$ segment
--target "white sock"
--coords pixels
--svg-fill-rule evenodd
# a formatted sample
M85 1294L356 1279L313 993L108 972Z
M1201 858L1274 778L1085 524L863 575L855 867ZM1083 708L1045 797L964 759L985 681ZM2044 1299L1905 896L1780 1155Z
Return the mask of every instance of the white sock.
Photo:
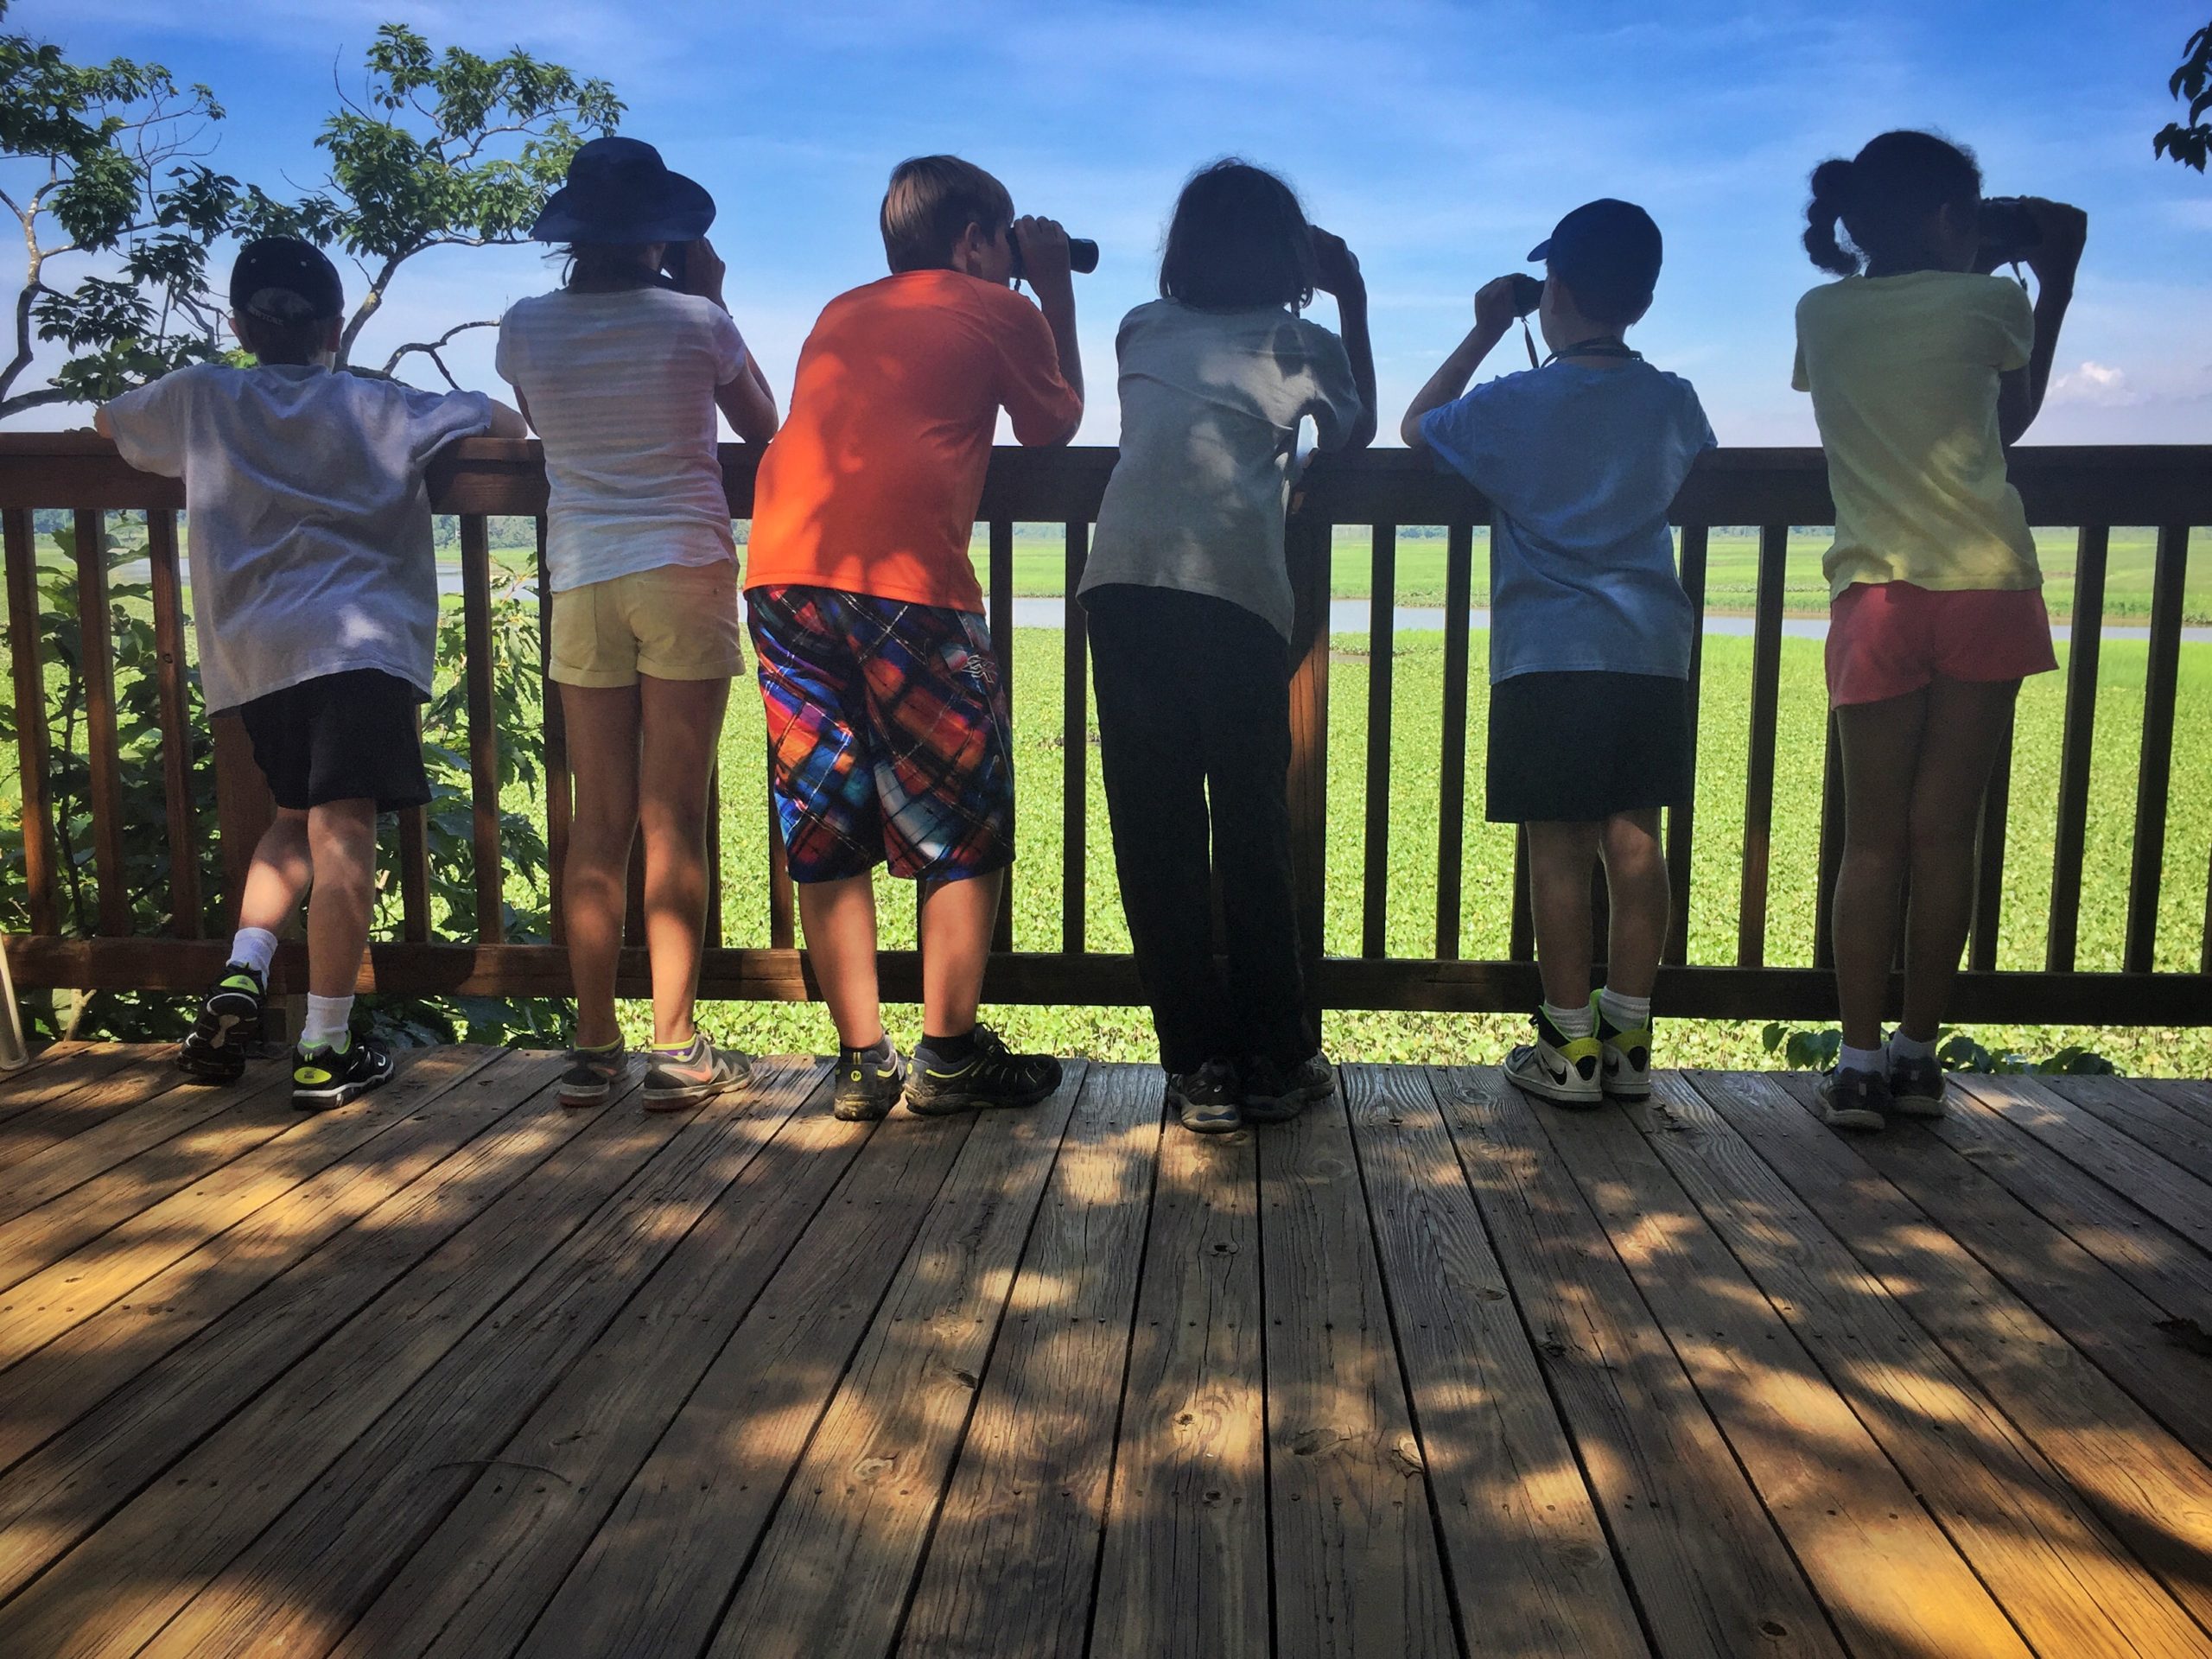
M1896 1061L1931 1060L1936 1057L1936 1044L1932 1040L1923 1041L1911 1038L1900 1027L1891 1036L1887 1046L1890 1058Z
M299 1045L304 1051L324 1046L341 1052L346 1047L350 1015L355 999L353 995L328 999L310 995L306 999L306 1014Z
M1886 1045L1869 1049L1854 1048L1847 1044L1840 1046L1839 1057L1839 1068L1869 1072L1880 1076L1886 1076L1888 1066L1888 1049Z
M279 942L276 935L268 930L256 927L241 927L236 933L228 959L231 963L251 967L265 980Z
M1595 1011L1586 1003L1573 1008L1559 1008L1547 1001L1541 1005L1544 1014L1564 1036L1571 1039L1592 1036L1595 1031Z
M1615 992L1608 987L1599 991L1599 1009L1604 1019L1618 1031L1641 1030L1649 1024L1651 1000L1649 996L1639 998L1629 997Z

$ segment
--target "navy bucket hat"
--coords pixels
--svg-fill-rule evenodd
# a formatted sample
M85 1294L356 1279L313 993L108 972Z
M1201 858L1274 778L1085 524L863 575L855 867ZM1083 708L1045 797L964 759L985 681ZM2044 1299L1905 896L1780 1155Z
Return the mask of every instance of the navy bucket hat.
M569 164L565 185L549 198L531 232L531 239L542 242L627 245L689 242L704 236L716 211L709 192L695 181L668 168L655 147L634 138L613 136L590 140L578 149Z
M1642 207L1618 199L1600 199L1575 208L1560 221L1551 237L1530 251L1530 263L1544 263L1580 299L1623 314L1641 310L1652 298L1662 262L1663 241L1656 224Z

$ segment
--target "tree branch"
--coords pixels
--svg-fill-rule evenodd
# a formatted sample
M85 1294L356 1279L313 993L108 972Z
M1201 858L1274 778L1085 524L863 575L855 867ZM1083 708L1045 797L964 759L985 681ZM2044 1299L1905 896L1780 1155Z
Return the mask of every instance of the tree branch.
M454 325L432 342L411 342L397 348L388 359L382 372L386 376L392 376L404 356L417 353L429 356L454 390L461 390L440 354L441 351L460 334L474 329L498 327L498 319L481 319Z
M36 391L0 399L0 421L35 408L78 401L69 393L58 388L46 387Z

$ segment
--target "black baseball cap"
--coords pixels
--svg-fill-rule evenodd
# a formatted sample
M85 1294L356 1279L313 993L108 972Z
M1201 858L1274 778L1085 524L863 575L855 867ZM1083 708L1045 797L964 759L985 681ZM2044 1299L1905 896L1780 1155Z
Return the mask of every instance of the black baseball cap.
M1573 209L1560 221L1550 237L1530 251L1529 261L1544 263L1586 306L1624 316L1641 311L1651 300L1662 261L1662 239L1656 224L1643 209L1625 200L1599 199Z
M229 290L232 313L276 323L330 320L344 315L343 283L335 267L316 247L300 238L279 236L257 238L242 248L233 266Z

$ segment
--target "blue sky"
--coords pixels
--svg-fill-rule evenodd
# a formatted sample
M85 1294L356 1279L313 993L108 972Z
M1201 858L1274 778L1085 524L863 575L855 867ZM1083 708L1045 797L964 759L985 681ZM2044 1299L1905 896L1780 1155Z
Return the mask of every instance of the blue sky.
M1101 270L1077 290L1093 397L1083 438L1111 442L1117 422L1109 388L1114 325L1152 291L1161 229L1177 189L1194 165L1233 151L1287 173L1317 220L1348 237L1368 272L1387 434L1410 395L1466 327L1472 289L1522 257L1566 208L1601 194L1643 202L1666 232L1669 264L1637 345L1696 383L1724 443L1809 442L1809 409L1788 386L1793 302L1818 276L1796 245L1808 168L1891 125L1936 125L1979 150L1992 192L2049 194L2088 208L2092 236L2051 401L2033 436L2043 442L2212 442L2212 181L2151 156L2150 135L2175 112L2164 84L2209 0L1796 4L1591 3L1142 4L857 3L644 5L579 0L511 5L332 0L232 0L199 9L165 0L19 0L7 25L60 41L77 55L149 57L213 87L231 110L213 163L270 185L321 177L312 137L380 21L408 21L434 39L493 52L514 44L612 80L631 110L623 125L714 191L733 310L780 392L821 303L883 270L874 215L888 166L907 153L953 149L999 173L1023 210L1051 213L1105 245ZM359 353L365 359L550 285L550 270L528 250L440 252L410 264ZM493 385L488 334L452 358L465 384ZM1516 340L1485 373L1526 363Z

